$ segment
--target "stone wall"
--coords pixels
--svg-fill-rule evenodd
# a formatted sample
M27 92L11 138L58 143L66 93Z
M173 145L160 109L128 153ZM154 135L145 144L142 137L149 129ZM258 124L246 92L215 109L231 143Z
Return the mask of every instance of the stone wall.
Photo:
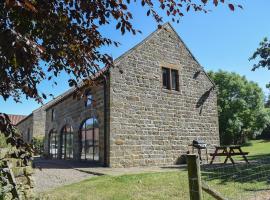
M34 111L33 112L33 130L34 136L43 135L45 135L45 126L46 116L45 107L42 107Z
M18 130L22 135L24 141L26 142L30 142L33 136L33 114L31 114L28 116L16 125L16 126L18 129ZM30 141L28 141L28 134L27 136L28 132L28 128L30 132Z
M79 159L79 134L82 123L88 118L97 117L99 123L100 137L99 157L101 163L114 167L148 166L153 165L166 165L178 163L181 156L188 151L188 145L195 139L200 139L211 145L219 145L217 98L216 90L213 84L204 71L169 24L166 24L163 28L155 32L138 45L119 58L115 60L115 67L110 68L108 87L106 91L109 105L104 116L104 92L103 84L97 85L90 88L95 103L90 107L85 107L85 101L74 97L65 93L45 106L37 110L30 116L17 126L24 134L29 126L32 134L45 134L45 153L49 154L48 143L49 132L53 129L57 130L59 142L62 128L67 124L72 126L74 134L74 159ZM162 67L176 69L179 73L179 91L166 90L162 88ZM52 108L54 109L56 117L52 122L51 117ZM104 127L104 119L105 115L108 119ZM106 147L109 152L105 155ZM108 139L105 143L105 135Z
M219 145L217 100L216 92L211 81L169 24L162 29L157 31L140 44L115 61L116 67L111 69L110 88L110 166L115 167L121 167L163 165L173 164L177 163L181 155L185 154L188 149L188 145L195 139L200 139L212 145ZM180 91L172 91L162 88L162 71L161 67L167 67L179 70L179 81Z
M19 195L20 199L24 200L25 199L35 199L33 191L34 183L32 175L33 174L33 170L30 163L29 162L26 166L22 160L23 159L13 158L12 158L11 154L18 153L16 149L12 148L8 147L10 148L0 148L0 171L2 180L0 181L0 188L1 192L0 195L0 199L6 199L4 200L13 199L17 199L16 196ZM13 186L13 184L16 184L16 190Z
M90 90L93 97L93 102L92 106L85 107L85 99L80 99L74 98L73 95L70 95L54 105L50 106L46 111L45 140L45 151L48 156L49 152L48 145L49 145L48 140L49 134L52 129L56 130L58 134L58 141L60 141L60 134L63 127L67 124L71 125L73 129L74 146L73 149L74 155L74 159L78 160L80 155L79 148L79 135L81 126L86 119L94 117L98 118L99 130L99 141L100 145L99 150L99 154L100 162L104 164L104 109L103 105L104 101L104 94L103 83L98 85L94 85ZM52 109L54 109L55 114L56 118L52 122L51 117ZM60 152L60 145L58 145L58 152ZM60 157L60 155L57 156Z
M22 135L24 141L26 142L31 142L32 138L35 136L41 135L45 135L45 126L46 116L45 107L40 107L40 108L35 110L28 116L16 125L19 131ZM28 141L27 139L28 135L28 128L30 131L30 140Z

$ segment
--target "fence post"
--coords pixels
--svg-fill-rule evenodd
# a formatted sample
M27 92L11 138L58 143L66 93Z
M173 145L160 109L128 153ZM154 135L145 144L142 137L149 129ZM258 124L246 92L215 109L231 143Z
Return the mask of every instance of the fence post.
M189 186L190 196L190 200L202 200L202 188L201 179L200 166L199 161L197 155L193 154L188 154L187 157L188 172Z

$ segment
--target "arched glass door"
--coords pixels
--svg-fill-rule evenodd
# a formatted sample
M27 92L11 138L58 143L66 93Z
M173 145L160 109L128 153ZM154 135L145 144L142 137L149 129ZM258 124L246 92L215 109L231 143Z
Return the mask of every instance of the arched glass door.
M80 130L80 136L81 156L81 160L87 160L98 161L99 159L99 133L98 120L95 118L90 118L86 120L85 120Z
M70 125L66 124L62 129L61 134L61 159L72 159L73 157L73 129Z
M49 134L49 154L51 158L57 158L58 152L58 135L56 130L54 129L52 129Z

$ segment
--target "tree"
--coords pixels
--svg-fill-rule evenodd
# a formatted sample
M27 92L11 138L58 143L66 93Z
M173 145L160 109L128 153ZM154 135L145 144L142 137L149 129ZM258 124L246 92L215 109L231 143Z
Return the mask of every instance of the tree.
M270 124L267 125L267 126L257 138L260 139L270 139ZM265 100L265 108L267 108L267 110L270 110L270 96L269 94Z
M251 60L255 60L257 61L253 66L252 70L254 71L259 68L268 68L266 69L270 70L270 41L266 38L265 37L261 43L260 43L258 48L257 49L249 59L251 62ZM267 86L268 87L270 87L269 83Z
M219 130L222 144L240 144L244 143L246 138L251 138L261 133L264 128L270 123L270 110L264 107L264 95L261 88L255 83L251 81L249 81L243 76L233 73L222 71L216 72L209 72L209 76L213 79L218 88L218 102L219 124Z
M253 66L252 70L254 71L259 68L265 68L269 70L270 70L270 40L267 39L269 38L265 38L260 42L259 46L253 54L249 59L249 61L255 61L255 63ZM270 125L268 125L263 131L261 137L262 138L269 139L270 137ZM268 108L270 108L270 96L268 96L265 106ZM268 88L270 88L270 83L269 83L265 86Z
M39 102L46 98L46 94L41 93L37 87L40 82L46 79L50 80L55 77L64 72L70 75L69 86L77 86L82 81L86 86L91 84L91 75L98 71L102 65L112 65L112 59L108 54L100 52L100 48L107 45L119 46L118 42L104 36L100 31L101 27L111 24L115 24L117 30L120 30L122 34L129 32L135 34L141 31L135 29L132 23L133 16L129 8L130 4L137 1L123 0L96 0L92 1L80 0L0 0L0 95L5 100L12 98L16 101L19 101L23 93L27 98L32 98ZM207 6L211 4L215 6L222 3L228 5L229 9L233 11L237 5L229 3L225 0L161 0L157 1L149 0L140 0L140 6L146 7L146 16L152 16L160 28L162 20L159 10L163 10L172 20L178 22L185 12L192 10L200 12L208 12ZM18 148L23 147L19 156L26 155L24 158L30 158L28 154L24 153L28 148L17 135L9 120L7 115L0 113L0 131L7 137L7 142ZM45 63L44 67L39 63ZM242 8L240 4L238 7Z
M98 71L101 65L112 65L112 58L108 55L99 51L102 46L111 45L119 46L117 42L105 37L100 30L101 27L112 23L116 25L116 29L120 30L122 34L129 32L135 34L140 31L134 28L132 21L132 14L128 6L134 1L126 0L106 0L89 1L67 0L2 0L0 4L0 77L1 81L0 86L0 93L5 101L11 96L15 101L19 101L22 94L41 102L42 98L46 98L46 94L41 94L37 87L40 82L45 79L50 80L63 71L70 74L69 86L76 86L79 81L83 80L88 84L90 75ZM141 0L141 6L147 7L146 16L151 15L159 25L162 23L162 18L159 14L157 7L165 11L168 16L171 16L173 21L178 21L185 13L191 10L202 12L208 12L207 7L210 3L216 6L220 3L228 2L224 0L216 0L212 1L204 0L199 1L195 0L161 0L157 1L147 0ZM227 4L231 10L235 10L235 5L228 3ZM41 62L45 63L45 68L40 65Z
M53 77L57 77L62 71L68 74L72 77L68 81L70 86L77 86L81 80L86 86L91 84L90 77L103 65L112 65L112 58L105 53L100 52L100 48L107 45L113 45L118 46L119 43L106 37L100 32L100 28L109 24L115 24L117 30L124 34L127 32L134 34L141 32L133 27L132 20L133 16L129 8L130 4L136 2L128 0L101 0L89 1L67 0L1 0L0 5L0 94L4 101L12 97L15 101L19 101L23 93L27 98L33 98L40 103L49 94L44 94L39 91L37 87L40 82L46 79L50 81ZM159 26L162 22L162 18L158 11L164 11L174 21L178 21L187 12L191 10L202 12L208 12L207 6L212 5L217 6L220 4L228 5L229 9L233 11L237 5L229 3L225 0L203 0L199 1L195 0L161 0L157 1L147 0L140 0L141 4L136 6L141 6L146 7L146 16L152 16ZM6 124L1 122L9 122L6 115L1 114L0 119L2 132L7 136L10 135L2 131L9 130L5 128ZM40 63L45 63L45 65L40 65ZM238 7L242 8L240 4Z

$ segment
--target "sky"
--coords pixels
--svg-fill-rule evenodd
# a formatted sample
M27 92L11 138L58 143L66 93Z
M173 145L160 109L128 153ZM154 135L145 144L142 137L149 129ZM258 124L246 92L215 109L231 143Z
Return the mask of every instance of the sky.
M171 22L169 18L164 17L164 22L170 22L185 43L202 66L207 71L211 70L216 71L220 69L237 73L244 76L249 80L257 82L267 96L269 92L265 86L270 80L270 72L265 69L259 69L254 72L251 70L253 63L247 60L257 48L261 40L265 37L270 37L270 27L269 23L270 15L269 9L270 5L270 0L230 0L242 5L244 9L237 9L233 12L229 10L227 6L219 6L216 8L210 8L212 11L207 14L195 12L189 12L182 17L179 24ZM101 49L110 55L115 59L141 41L151 33L156 30L157 25L152 18L146 16L146 10L138 5L134 4L130 6L134 18L133 23L136 28L142 31L142 34L133 35L131 34L125 34L123 37L115 28L115 24L102 28L102 34L122 43L118 48L113 46ZM41 106L33 100L22 98L22 103L16 103L11 99L4 101L0 96L0 112L4 112L10 114L21 114L28 115L35 109ZM54 80L59 84L53 87L52 82L45 81L38 87L42 92L51 93L55 96L59 95L69 88L67 81L68 77L64 74Z

